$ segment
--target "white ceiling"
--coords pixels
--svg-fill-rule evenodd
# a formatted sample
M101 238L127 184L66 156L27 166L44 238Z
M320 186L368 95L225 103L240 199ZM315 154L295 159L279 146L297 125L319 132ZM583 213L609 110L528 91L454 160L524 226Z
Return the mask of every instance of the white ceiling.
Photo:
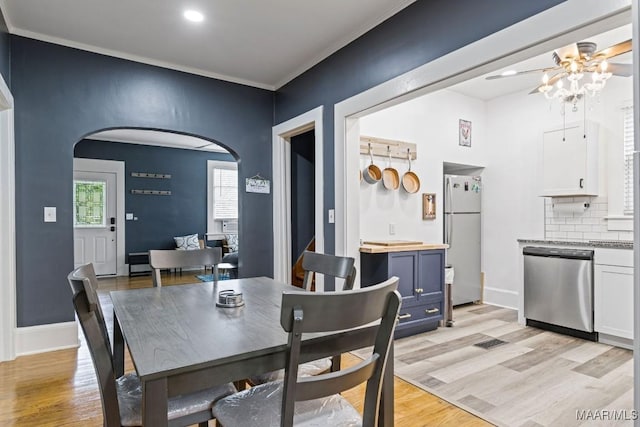
M0 5L10 33L100 53L272 90L281 86L416 0L195 0L173 1L143 0L0 0ZM206 17L202 23L189 23L182 16L185 9L197 9Z
M167 132L159 131L135 129L116 129L98 132L86 137L86 139L101 140L105 141L158 146L172 148L187 149L213 152L228 153L228 151L222 147L206 140L200 138Z
M525 95L541 84L543 73L533 73L492 80L486 80L486 76L499 74L507 70L513 70L520 71L537 69L555 66L552 57L552 52L547 53L495 71L464 82L451 87L449 89L465 95L487 101L491 99L513 93L520 92ZM598 51L617 43L632 39L632 32L631 23L622 27L579 41L591 41L597 43ZM630 64L632 57L631 52L614 58L608 62ZM615 76L611 78L621 78ZM556 46L560 48L564 46Z

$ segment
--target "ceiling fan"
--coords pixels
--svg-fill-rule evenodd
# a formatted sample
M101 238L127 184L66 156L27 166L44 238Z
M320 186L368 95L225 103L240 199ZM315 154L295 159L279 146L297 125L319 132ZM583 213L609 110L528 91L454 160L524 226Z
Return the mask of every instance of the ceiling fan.
M582 98L585 94L594 95L602 89L607 81L612 75L621 76L631 76L633 72L632 64L609 63L609 59L631 51L632 47L632 40L630 39L597 51L596 43L586 41L575 43L556 50L552 53L552 58L555 65L550 67L523 71L507 71L501 74L489 76L485 79L491 80L533 73L543 73L541 84L531 91L530 94L543 93L547 98L552 99L556 98L573 105L575 110L577 101ZM592 75L590 80L580 85L580 81L588 74ZM565 87L565 79L568 83L568 88Z

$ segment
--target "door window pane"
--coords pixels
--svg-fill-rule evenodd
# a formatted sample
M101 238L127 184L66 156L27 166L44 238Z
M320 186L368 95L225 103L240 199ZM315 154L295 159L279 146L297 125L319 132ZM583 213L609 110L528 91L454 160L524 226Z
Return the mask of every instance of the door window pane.
M106 227L106 182L98 181L82 181L78 180L74 182L74 227Z

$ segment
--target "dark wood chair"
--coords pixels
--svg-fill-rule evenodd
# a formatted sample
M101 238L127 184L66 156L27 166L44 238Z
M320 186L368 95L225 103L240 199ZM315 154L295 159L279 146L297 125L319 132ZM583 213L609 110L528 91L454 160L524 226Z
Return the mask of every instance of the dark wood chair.
M383 375L401 301L400 295L397 291L398 277L394 277L380 284L344 293L313 293L301 291L283 292L281 315L281 326L289 334L287 363L284 381L272 382L256 386L220 400L214 404L212 412L218 423L224 427L279 426L289 427L295 425L352 425L375 426L377 422ZM303 333L324 332L333 332L367 325L376 321L381 321L377 333L366 346L373 346L370 356L356 365L342 370L310 377L298 377L298 367ZM366 381L364 408L362 416L338 393L351 388ZM335 350L341 353L348 350L347 344L338 344Z
M350 257L343 257L318 253L310 251L304 251L302 262L302 266L304 270L303 289L308 291L312 291L313 280L315 273L320 273L325 275L344 279L343 291L352 290L355 281L356 269L354 265L355 260ZM305 363L299 366L299 374L302 376L308 376L317 375L330 370L340 370L340 356L338 355L333 357L329 357ZM251 385L263 384L270 381L281 380L284 376L284 370L279 370L251 377L246 380Z
M222 258L222 249L219 247L210 248L205 246L205 248L190 250L149 250L149 263L152 269L153 286L158 287L162 286L161 277L161 270L191 267L199 266L212 267L215 282L219 280L218 266L221 262Z
M353 289L356 273L356 269L354 265L355 260L350 257L343 257L313 252L309 251L305 251L303 255L302 266L305 273L303 283L303 288L309 292L312 288L312 284L315 273L319 273L337 278L345 279L342 290L349 290Z
M117 378L115 376L112 352L105 322L96 293L97 281L92 263L77 268L67 276L73 293L73 304L91 354L99 386L102 404L104 427L123 426L142 426L142 389L140 380L135 373L129 373ZM211 408L215 401L236 392L235 388L229 384L208 389L192 394L169 399L167 416L171 426L183 426L198 423L200 427L208 426L208 420L212 419Z

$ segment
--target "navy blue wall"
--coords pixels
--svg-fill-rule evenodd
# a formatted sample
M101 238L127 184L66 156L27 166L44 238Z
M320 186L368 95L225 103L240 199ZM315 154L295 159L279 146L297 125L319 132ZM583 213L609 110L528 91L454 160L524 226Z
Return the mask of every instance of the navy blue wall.
M315 131L312 130L291 138L291 221L292 239L291 252L292 262L295 263L315 234Z
M196 233L203 239L207 229L207 160L236 161L230 154L208 152L90 140L86 139L75 145L74 157L125 161L125 210L129 213L133 213L137 220L126 221L126 239L125 250L127 254L131 252L142 252L152 249L170 249L175 248L173 237ZM167 190L172 192L171 196L138 195L130 193L132 189ZM131 172L162 173L171 175L171 179L153 179L132 177Z
M419 0L318 64L277 91L275 103L275 124L280 123L319 106L324 105L324 165L325 251L331 254L335 246L335 226L327 222L326 212L335 206L334 187L334 104L404 73L564 1L560 0ZM325 287L331 289L332 285L326 283Z
M273 92L91 53L16 36L11 36L12 93L15 99L17 275L17 320L20 327L74 320L74 316L66 276L73 268L72 193L73 146L87 135L100 130L122 127L165 130L198 136L216 142L230 150L239 161L239 182L258 173L267 178L271 178L271 130L273 118ZM241 192L239 196L239 234L240 238L239 271L240 276L273 275L272 195ZM43 223L43 206L56 206L57 223Z
M217 142L230 149L239 160L239 182L258 173L271 178L271 126L319 106L324 104L324 166L325 212L334 206L334 181L333 104L561 2L557 0L419 0L277 91L275 99L271 92L86 52L14 36L7 52L6 40L0 34L0 71L10 83L15 101L16 157L17 307L18 327L68 321L74 318L65 276L73 267L73 239L71 210L73 146L87 135L103 129L126 127L166 130L195 135ZM271 275L273 270L272 195L240 192L240 276ZM325 249L331 253L335 247L334 227L325 219ZM43 206L57 206L58 223L43 223Z

